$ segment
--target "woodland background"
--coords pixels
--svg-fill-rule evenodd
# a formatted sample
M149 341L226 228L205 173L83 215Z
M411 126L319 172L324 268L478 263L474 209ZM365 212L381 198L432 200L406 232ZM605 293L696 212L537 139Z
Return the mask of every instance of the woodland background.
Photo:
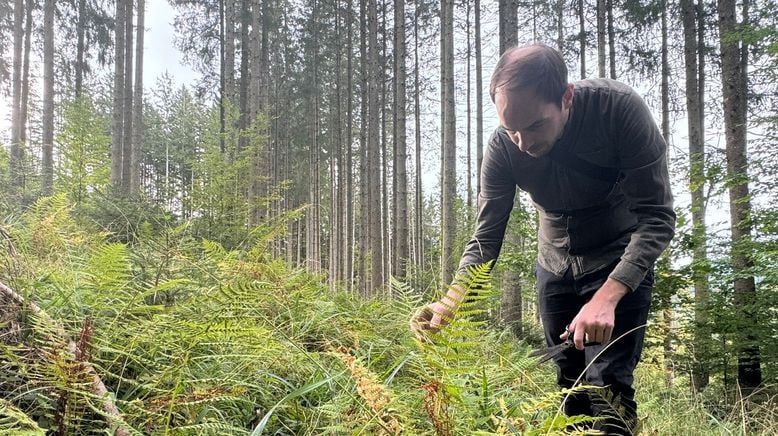
M497 123L486 91L492 67L505 47L539 40L561 50L573 79L608 76L632 85L646 98L667 141L679 222L676 239L659 263L647 346L637 380L646 434L775 433L778 332L778 162L773 151L778 138L778 4L771 0L574 0L538 1L266 0L174 1L176 44L202 80L190 86L176 86L172 77L143 78L144 50L155 50L155 41L144 41L145 0L16 0L0 3L0 84L11 106L0 137L0 291L0 430L73 434L111 429L129 433L425 433L552 434L571 422L559 417L550 369L527 358L528 350L541 345L532 270L536 247L536 216L526 196L518 195L501 258L494 272L472 271L469 280L490 283L435 344L414 343L406 325L412 311L447 286L473 226L483 145ZM96 378L110 395L94 390Z

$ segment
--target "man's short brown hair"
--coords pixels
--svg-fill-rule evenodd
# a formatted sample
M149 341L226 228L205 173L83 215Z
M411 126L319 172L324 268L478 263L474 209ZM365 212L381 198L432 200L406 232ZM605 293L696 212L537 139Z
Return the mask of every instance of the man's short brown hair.
M510 48L503 53L496 66L492 76L490 87L490 96L494 103L496 91L504 89L521 89L534 90L538 97L549 103L561 104L562 97L568 84L567 77L568 72L564 61L558 51L544 44L537 43L531 45Z

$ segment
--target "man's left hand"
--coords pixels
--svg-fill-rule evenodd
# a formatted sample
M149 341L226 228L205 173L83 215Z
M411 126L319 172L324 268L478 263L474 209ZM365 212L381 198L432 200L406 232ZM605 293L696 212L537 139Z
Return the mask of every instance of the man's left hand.
M584 305L570 324L566 332L559 336L562 340L568 339L569 333L573 333L573 341L576 348L580 350L584 350L584 342L595 342L603 344L609 343L614 328L616 307L621 298L629 291L626 285L612 278L608 278L601 288L596 292L589 302Z

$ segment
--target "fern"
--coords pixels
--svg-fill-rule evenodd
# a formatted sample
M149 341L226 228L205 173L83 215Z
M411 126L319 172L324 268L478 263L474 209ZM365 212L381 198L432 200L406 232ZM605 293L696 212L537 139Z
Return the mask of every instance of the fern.
M11 436L21 436L46 435L45 431L39 427L37 423L23 412L7 401L0 398L0 433Z

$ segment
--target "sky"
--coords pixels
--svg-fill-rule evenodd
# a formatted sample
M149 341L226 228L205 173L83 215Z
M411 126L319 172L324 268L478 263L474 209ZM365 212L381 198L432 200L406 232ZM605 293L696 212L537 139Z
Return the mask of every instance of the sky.
M144 45L144 82L147 87L152 86L163 73L168 72L175 85L190 85L196 82L200 76L189 66L184 63L181 52L175 47L173 22L175 17L175 11L167 0L147 0L146 5ZM0 95L0 143L6 143L10 140L11 102L11 86L10 81ZM37 78L42 76L42 71L33 71ZM33 67L41 68L40 62L34 62ZM12 54L8 53L7 57L10 62ZM39 79L35 84L42 86ZM38 95L42 95L42 91L39 91Z

